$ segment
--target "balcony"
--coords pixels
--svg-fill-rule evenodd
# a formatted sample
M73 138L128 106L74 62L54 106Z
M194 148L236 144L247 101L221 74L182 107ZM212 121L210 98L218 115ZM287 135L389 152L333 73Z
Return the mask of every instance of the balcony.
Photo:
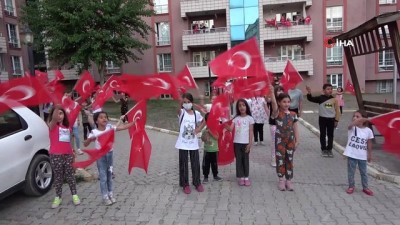
M121 71L120 67L111 67L113 68L109 67L111 68L106 68L106 74L109 75L116 74L120 74L121 72Z
M188 66L191 73L194 78L208 78L209 76L209 70L207 64L205 67L203 63L199 62L188 62L187 65ZM211 72L210 70L212 78L213 77L217 76Z
M211 46L224 45L229 43L230 41L230 37L226 27L222 27L218 28L213 28L205 30L193 31L195 30L184 30L182 38L183 50L186 51L188 50L188 47L199 46Z
M262 4L265 5L277 5L290 4L294 4L305 3L306 5L306 7L312 6L312 0L262 0Z
M9 80L9 76L8 72L2 71L0 73L0 83L5 82Z
M312 55L299 55L289 60L293 61L292 62L294 66L298 71L299 72L307 72L309 76L310 75L313 75L313 60L311 56ZM277 57L265 57L264 60L266 69L274 73L283 73L284 69L286 66L287 62L287 58Z
M78 74L78 70L73 68L71 69L63 69L63 68L60 70L63 75L64 75L64 79L62 80L78 80L79 78ZM55 75L54 70L49 70L48 73L49 80L53 80L55 77Z
M277 41L298 40L304 40L308 42L312 41L313 39L313 25L311 24L299 24L295 21L291 22L291 26L284 26L279 22L278 21L276 26L273 26L266 24L260 33L260 40L267 41L274 41L279 40Z
M195 16L199 16L214 15L219 13L223 13L225 14L228 7L228 0L217 0L219 1L211 0L181 0L181 17L183 18Z
M0 32L0 53L7 53L7 44L6 39Z
M14 7L9 5L5 5L4 11L6 15L11 16L15 16L15 11Z

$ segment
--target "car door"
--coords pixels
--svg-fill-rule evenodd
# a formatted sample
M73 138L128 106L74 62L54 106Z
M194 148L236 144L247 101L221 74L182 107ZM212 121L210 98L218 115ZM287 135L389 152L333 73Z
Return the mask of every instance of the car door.
M10 110L0 113L0 182L0 194L17 184L25 180L26 170L26 163L29 163L29 159L31 156L31 143L28 142L32 137L27 132L27 123L14 111L10 109Z

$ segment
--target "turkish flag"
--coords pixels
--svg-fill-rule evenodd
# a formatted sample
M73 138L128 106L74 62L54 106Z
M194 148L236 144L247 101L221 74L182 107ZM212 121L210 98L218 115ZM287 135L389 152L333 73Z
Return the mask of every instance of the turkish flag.
M35 72L35 77L37 77L43 84L47 84L49 82L48 75L47 73L37 70L33 71Z
M40 104L47 103L52 101L52 97L40 80L35 77L25 76L20 78L9 80L8 82L0 83L0 103L4 103L0 107L0 112L6 111L10 108L15 107L22 105L29 106L35 106Z
M89 159L84 161L76 162L73 163L73 167L78 168L85 168L87 167L105 155L111 150L114 143L115 137L115 133L114 129L111 129L107 131L98 136L97 139L100 144L101 148L99 149L88 150L86 149L82 151L86 152L89 156Z
M114 75L112 75L106 82L103 86L103 90L111 89L112 90L120 90L121 86L121 82L119 78L120 77L118 77Z
M232 85L233 87L233 96L235 100L237 100L241 98L245 98L260 97L268 95L270 92L270 82L268 81L266 76L264 77L250 77L246 79L239 79L235 80Z
M74 89L81 97L81 99L79 100L83 101L89 97L92 93L96 85L96 83L93 78L89 71L84 71L81 75L80 79L77 82L74 88Z
M130 96L130 97L138 101L152 98L156 98L163 94L169 94L178 99L180 95L178 91L177 85L177 79L168 74L141 75L129 75L125 74L119 77L122 83L122 87Z
M187 65L186 65L180 73L178 74L177 78L179 82L179 85L182 87L190 89L198 89L197 85Z
M92 103L92 107L93 109L97 109L103 107L104 103L110 98L113 97L114 93L112 89L111 88L107 88L104 86L103 85L97 92L94 102Z
M292 64L290 60L289 61L288 59L287 64L284 70L283 75L280 82L285 92L287 93L289 89L294 89L297 85L303 81L303 79L299 73Z
M218 141L218 150L219 148L218 157L218 165L227 165L233 162L234 160L234 152L233 143L234 131L235 127L232 131L228 131L225 127L225 124L231 126L232 122L232 120L226 122L219 126L219 130L218 132L219 136Z
M396 154L400 156L400 110L396 111L377 116L374 117L370 119L370 122L377 128L380 133L384 137L384 141L383 148L387 151Z
M349 82L351 81L347 80L345 88L345 92L349 92L353 95L355 95L355 91L354 86Z
M221 87L225 87L226 85L226 81L227 83L228 78L224 77L217 77L217 79L212 83L212 87L217 87L217 88Z
M259 49L256 38L252 38L236 46L221 54L209 63L209 65L214 74L220 77L236 78L240 77L249 76L261 76L264 74L266 74L263 59L260 54Z
M229 107L229 99L228 95L223 94L218 96L214 99L207 121L207 126L209 129L211 133L216 134L218 133L220 122L223 118L225 121L229 120L230 115L229 112L230 108Z
M64 95L61 100L61 104L64 109L65 109L70 125L71 128L79 115L79 113L81 109L81 105L76 102L69 97L70 96Z
M135 121L135 125L129 129L129 133L131 140L131 148L128 169L129 175L134 167L145 169L144 170L147 172L148 167L151 154L151 144L147 135L145 131L146 118L147 108L146 101L140 101L131 109L130 109L126 115L129 122Z

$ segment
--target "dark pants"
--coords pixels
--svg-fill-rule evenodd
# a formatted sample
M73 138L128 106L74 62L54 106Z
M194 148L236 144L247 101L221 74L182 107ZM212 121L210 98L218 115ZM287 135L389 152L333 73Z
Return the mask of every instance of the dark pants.
M340 111L342 115L343 113L343 106L340 106Z
M248 144L244 144L234 143L234 149L236 161L236 177L238 178L249 177L249 153L246 153L245 151Z
M258 142L258 138L259 136L259 140L262 141L263 141L263 128L264 124L262 123L255 123L254 126L254 141L257 142Z
M89 134L92 130L92 126L91 128L90 123L83 123L83 130L84 140L86 140L88 135L88 130L89 132Z
M200 185L201 184L200 177L200 170L199 151L197 150L184 150L180 149L179 152L179 185L182 187L189 186L189 175L188 160L188 156L190 156L190 158L192 173L193 185L196 187Z
M322 151L327 150L332 150L333 146L334 129L335 119L336 118L333 118L319 117L320 138L321 149ZM328 143L326 146L326 136L328 136Z
M44 121L47 123L49 115L49 113L45 113L44 111L43 115L44 117Z
M290 109L289 107L289 111L295 112L297 115L297 117L299 113L299 109L297 108Z
M72 164L74 160L74 155L72 154L64 154L60 155L54 154L50 154L50 163L52 167L54 175L54 179L53 188L54 186L56 192L56 196L61 198L62 194L62 186L64 182L64 178L66 180L70 188L70 190L72 194L73 195L77 194L76 187L76 182L74 174L74 169L72 166Z
M204 178L208 178L208 176L210 172L210 166L213 174L214 179L218 174L218 166L217 162L218 156L218 152L206 152L204 153L203 162L203 172Z

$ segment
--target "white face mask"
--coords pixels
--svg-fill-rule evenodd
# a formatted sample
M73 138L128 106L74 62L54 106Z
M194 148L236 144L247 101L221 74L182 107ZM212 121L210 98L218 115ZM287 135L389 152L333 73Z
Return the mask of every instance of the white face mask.
M183 103L183 105L182 105L184 109L188 110L192 109L192 103Z

